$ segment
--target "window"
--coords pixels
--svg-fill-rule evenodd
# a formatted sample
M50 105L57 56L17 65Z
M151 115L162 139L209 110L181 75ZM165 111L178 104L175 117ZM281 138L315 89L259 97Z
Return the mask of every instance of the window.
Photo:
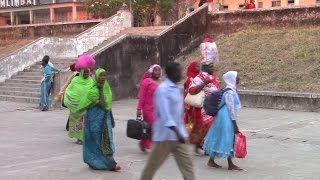
M228 10L228 5L223 5L223 9L226 10Z
M277 7L281 6L281 1L279 0L277 1L272 1L272 7Z
M239 8L241 9L244 8L244 4L239 4Z
M258 2L258 8L263 8L263 2Z
M288 4L294 4L294 1L296 0L288 0Z

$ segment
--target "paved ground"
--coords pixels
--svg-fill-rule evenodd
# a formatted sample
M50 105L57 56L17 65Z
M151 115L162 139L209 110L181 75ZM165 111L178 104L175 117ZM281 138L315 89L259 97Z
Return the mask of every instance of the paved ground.
M7 180L54 180L70 179L77 180L105 179L120 180L134 180L138 179L148 155L140 153L136 141L127 138L125 134L126 120L135 116L135 100L124 100L115 102L113 107L117 124L115 129L116 159L123 168L122 172L96 171L90 170L82 161L81 146L75 144L73 140L68 138L64 129L68 113L65 109L54 109L47 112L40 112L32 105L7 102L0 102L0 179ZM243 160L236 160L237 164L246 169L248 172L231 172L224 169L210 169L205 165L209 157L201 156L193 156L197 177L200 180L222 179L251 180L255 179L264 180L268 179L272 180L279 179L283 180L308 179L320 179L319 165L320 161L320 120L320 113L298 112L242 108L239 126L246 134L248 138L248 157ZM157 173L156 180L182 180L180 173L172 157L171 156ZM226 162L221 160L220 164L226 167Z

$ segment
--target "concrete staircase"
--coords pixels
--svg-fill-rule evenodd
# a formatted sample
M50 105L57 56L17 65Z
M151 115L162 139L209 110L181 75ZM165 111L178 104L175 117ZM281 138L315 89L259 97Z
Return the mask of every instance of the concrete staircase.
M86 54L92 54L95 52L111 43L118 38L125 34L135 36L156 36L164 30L168 28L170 26L154 26L150 27L135 27L127 28L123 30L119 33L111 37L107 40L104 41L98 45L94 47L85 53Z
M28 68L23 71L19 72L11 78L6 80L4 83L0 83L0 101L7 101L27 103L38 104L40 95L40 82L42 77L41 68L41 62L37 62L36 64ZM49 59L54 64L55 68L64 69L68 67L73 63L74 63L76 58L70 59Z
M36 64L31 66L32 67L27 68L8 79L4 83L0 83L0 101L7 101L27 103L38 104L40 95L40 82L42 77L41 68L41 62L37 62ZM167 28L169 26L156 26L152 27L147 27L127 28L115 35L109 38L93 48L83 54L92 54L95 52L111 43L118 38L126 34L130 35L145 36L155 36ZM50 59L50 63L51 61L57 69L64 69L68 67L73 63L74 63L76 58L64 58L62 59Z

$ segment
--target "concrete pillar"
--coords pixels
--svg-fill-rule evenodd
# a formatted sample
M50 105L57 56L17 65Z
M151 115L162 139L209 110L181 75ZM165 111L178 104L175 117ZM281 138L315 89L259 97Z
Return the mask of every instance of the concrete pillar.
M10 15L11 25L14 25L14 16L13 12L10 12Z
M20 24L19 19L19 17L17 13L15 17L16 21L15 19L15 24Z
M54 12L54 8L50 8L50 21L51 23L54 22L55 16Z
M72 8L72 20L75 21L77 20L77 6L73 5Z
M52 0L52 3L55 4L56 2L56 0Z
M30 24L33 24L34 22L33 11L31 9L29 12L30 17L29 15L30 20Z
M37 5L37 1L35 0L33 0L33 5Z

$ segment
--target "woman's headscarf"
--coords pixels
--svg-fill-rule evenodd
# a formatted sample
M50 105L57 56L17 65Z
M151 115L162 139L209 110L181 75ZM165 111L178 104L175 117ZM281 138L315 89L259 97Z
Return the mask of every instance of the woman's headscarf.
M83 98L88 92L90 88L94 85L94 82L92 78L90 77L89 77L85 79L84 76L84 69L81 69L80 72L79 76L75 76L70 83L67 88L64 97L64 103L68 108L71 112L76 112L80 103Z
M80 70L85 68L89 68L92 74L96 73L95 72L95 61L94 59L91 55L85 54L81 56L77 59L75 66L76 71L80 71Z
M98 68L100 69L97 69L95 74L94 85L91 87L86 96L82 101L79 109L81 110L89 108L98 104L100 96L99 88L98 88L97 84L99 80L100 75L104 72L107 72L102 68ZM103 89L105 101L105 108L103 109L109 110L111 109L112 103L112 91L109 84L106 80L103 86Z
M211 43L215 41L211 38L205 38L204 37L203 42L208 42Z
M241 104L237 91L237 75L238 75L237 71L229 71L223 75L223 79L225 82L227 86L225 87L228 88L232 89L232 90L236 95L238 99L239 103L238 109L239 108L241 108Z
M187 71L187 77L190 78L194 78L199 74L199 70L196 69L196 66L200 63L196 61L194 61L188 66Z
M147 71L143 74L140 80L140 85L143 80L151 77L154 70L154 68L159 67L161 70L161 66L157 64L152 64L154 65L151 65Z

